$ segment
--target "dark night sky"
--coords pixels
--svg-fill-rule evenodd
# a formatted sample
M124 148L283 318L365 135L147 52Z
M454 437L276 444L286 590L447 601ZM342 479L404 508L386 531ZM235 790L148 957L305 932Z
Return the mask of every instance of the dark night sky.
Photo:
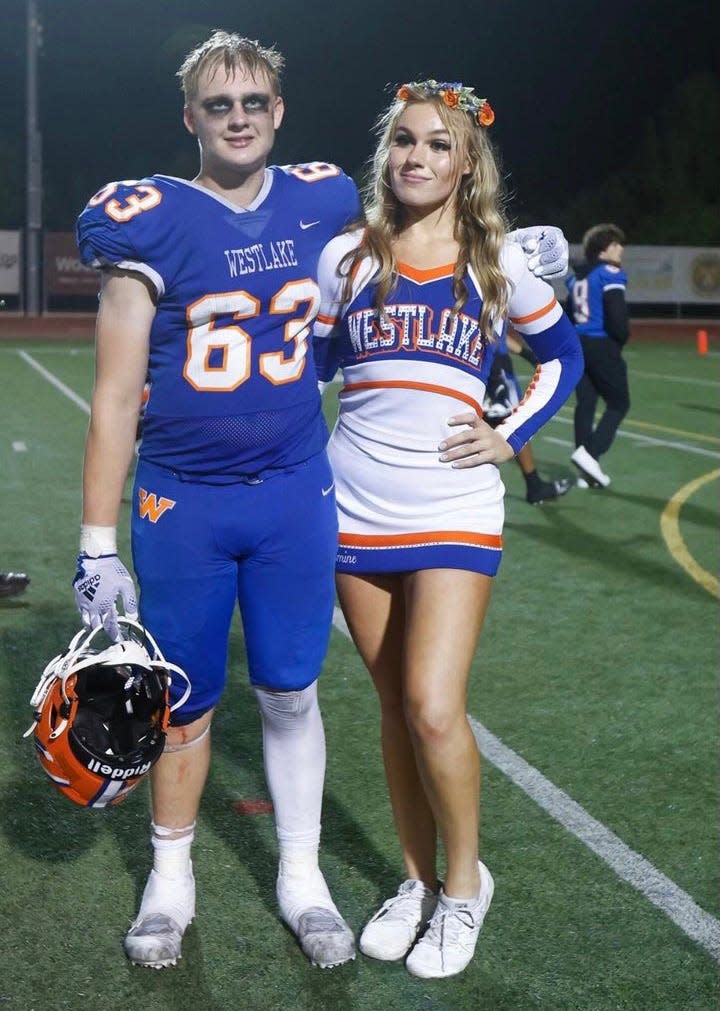
M274 154L274 161L333 160L352 173L359 169L371 150L371 125L386 100L386 85L414 78L462 79L490 98L498 116L493 131L515 199L514 212L549 201L560 202L629 161L650 116L662 116L663 104L676 86L694 70L713 69L718 44L717 19L708 0L612 0L562 3L507 0L466 2L369 0L351 5L337 0L281 0L245 5L225 0L159 2L155 0L38 0L44 27L40 88L45 180L49 206L67 221L47 222L55 227L69 226L89 194L109 179L137 177L159 171L182 175L194 173L195 147L182 128L180 93L173 74L185 52L217 26L276 44L287 56L284 90L288 112ZM0 0L0 156L22 166L24 144L25 0ZM23 223L0 220L0 228ZM716 123L709 128L718 142Z

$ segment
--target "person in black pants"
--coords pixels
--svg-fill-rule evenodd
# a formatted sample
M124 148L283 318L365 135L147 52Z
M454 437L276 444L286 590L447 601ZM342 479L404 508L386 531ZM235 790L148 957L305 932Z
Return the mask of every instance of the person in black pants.
M493 429L501 424L518 406L523 396L523 390L516 376L510 352L517 354L534 366L539 363L529 346L507 331L504 326L497 342L486 387L483 418ZM565 477L546 480L538 472L530 441L517 453L515 458L521 470L526 486L526 502L539 505L563 496L571 489L571 481Z
M15 572L0 572L0 597L16 596L24 592L30 582L30 578L25 573Z
M576 404L574 421L576 449L570 458L580 473L579 486L607 487L611 479L600 466L599 459L611 446L621 422L629 410L630 401L626 363L622 355L622 349L630 334L625 296L627 277L621 266L625 237L621 229L613 224L599 224L588 230L582 240L585 260L565 282L569 290L568 312L575 325L581 340L585 362L585 371L576 389ZM605 409L596 426L594 422L599 398L604 401Z

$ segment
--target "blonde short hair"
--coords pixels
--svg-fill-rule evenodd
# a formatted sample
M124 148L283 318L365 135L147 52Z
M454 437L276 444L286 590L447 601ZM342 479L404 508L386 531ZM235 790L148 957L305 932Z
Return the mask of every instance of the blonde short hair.
M187 54L176 75L180 79L186 102L191 102L197 95L199 78L204 71L215 72L222 66L229 75L241 68L256 78L262 74L268 79L275 97L281 94L281 75L285 61L281 53L273 47L264 47L257 40L253 40L218 29L204 42Z

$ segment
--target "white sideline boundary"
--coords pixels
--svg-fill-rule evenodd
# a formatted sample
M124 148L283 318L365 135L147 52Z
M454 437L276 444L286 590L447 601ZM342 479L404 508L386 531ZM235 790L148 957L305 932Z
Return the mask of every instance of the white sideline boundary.
M700 945L716 960L720 960L720 922L700 907L690 896L643 857L629 847L616 835L591 816L587 811L468 714L470 724L480 754L528 795L535 803L598 856L624 881L633 887L677 925L687 936ZM333 625L349 639L350 634L342 612L335 607Z
M591 816L587 811L468 714L469 721L480 753L547 813L611 867L620 879L631 885L681 929L688 937L700 945L715 959L720 961L720 921L702 909L690 896L643 857L629 847L616 835ZM90 414L90 405L25 351L19 350L20 357L56 388L86 413ZM350 633L341 611L336 606L333 617L333 625L350 640ZM680 448L680 444L667 444L670 448Z

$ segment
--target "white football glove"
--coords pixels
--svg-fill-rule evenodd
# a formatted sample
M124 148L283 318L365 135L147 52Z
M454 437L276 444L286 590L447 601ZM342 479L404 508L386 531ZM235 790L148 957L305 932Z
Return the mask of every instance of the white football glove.
M564 277L568 270L569 258L569 247L563 232L558 227L544 225L515 230L507 234L507 240L520 244L527 259L528 267L536 276L548 279Z
M73 582L75 601L85 626L92 628L104 627L109 637L118 642L123 639L118 623L118 614L116 606L117 597L121 596L125 616L134 620L138 619L136 594L132 578L116 554L104 555L94 558L81 553L77 558L78 567Z

